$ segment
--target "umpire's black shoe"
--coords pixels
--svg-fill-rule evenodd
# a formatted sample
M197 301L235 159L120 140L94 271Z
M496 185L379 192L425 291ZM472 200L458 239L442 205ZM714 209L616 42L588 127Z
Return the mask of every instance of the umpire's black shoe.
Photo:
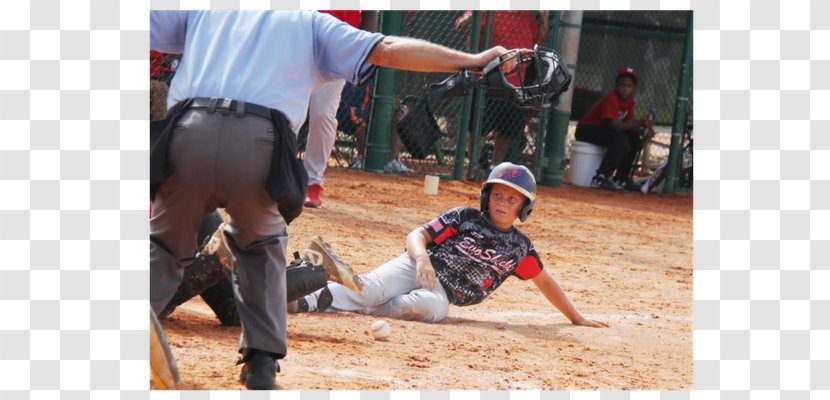
M276 374L280 369L275 357L269 353L251 349L245 361L240 374L240 382L244 384L249 390L273 390L276 386Z

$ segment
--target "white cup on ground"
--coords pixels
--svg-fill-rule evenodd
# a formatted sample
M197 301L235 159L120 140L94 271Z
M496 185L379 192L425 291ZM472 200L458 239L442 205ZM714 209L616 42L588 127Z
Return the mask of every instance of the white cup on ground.
M425 175L424 190L425 194L430 195L437 195L438 191L439 182L440 180L439 176L431 175Z

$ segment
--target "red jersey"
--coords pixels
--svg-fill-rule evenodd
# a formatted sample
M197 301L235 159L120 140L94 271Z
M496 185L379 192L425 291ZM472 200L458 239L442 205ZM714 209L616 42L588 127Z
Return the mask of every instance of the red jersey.
M151 79L159 79L160 76L166 73L171 72L170 66L166 59L166 54L151 50L150 53L150 75Z
M361 27L361 10L321 10L318 12L325 13L331 15L340 20L347 23L355 28L360 29Z
M578 121L578 125L582 125L596 127L600 127L605 126L604 120L613 120L628 121L633 118L634 110L634 104L633 95L625 100L621 100L615 90L613 90L604 96Z
M509 50L520 48L525 48L532 49L538 38L539 26L532 12L528 11L493 11L491 26L491 34L490 47L500 45ZM487 12L482 12L481 27L481 34L480 47L479 51L483 51L482 47L484 42L483 37L485 32ZM518 74L507 75L507 80L515 86L521 86L519 79ZM522 73L526 69L527 64L522 64ZM467 11L465 15L471 15L473 11Z

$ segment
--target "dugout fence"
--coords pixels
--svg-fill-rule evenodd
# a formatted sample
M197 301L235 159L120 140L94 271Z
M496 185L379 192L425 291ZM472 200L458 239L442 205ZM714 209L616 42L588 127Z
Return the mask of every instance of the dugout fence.
M552 132L559 125L549 122L554 116L552 110L532 111L524 110L476 90L465 97L435 102L426 96L425 86L443 80L448 74L417 73L380 69L371 81L359 87L346 82L337 114L338 132L329 167L353 168L378 172L441 176L446 179L485 179L491 164L502 160L527 165L539 179L544 168L558 168L563 155L552 155L551 151L563 152L566 160L568 146L557 142L569 139L567 134ZM689 22L688 11L584 11L582 17L578 59L568 61L575 78L572 83L571 126L605 93L612 90L615 71L622 66L631 66L638 70L640 81L635 98L637 105L636 118L643 118L651 109L656 112L658 125L664 126L648 153L652 167L668 157L672 130L669 125L680 126L677 114L683 76L688 73L687 84L691 88L691 73L683 69ZM559 11L384 11L379 13L381 30L387 34L418 38L472 53L498 44L508 48L529 47L538 44L556 49L557 30L563 26ZM151 120L163 116L167 86L175 73L177 57L151 53ZM299 154L302 158L308 132L305 126L298 134ZM684 113L682 125L685 129L687 117Z

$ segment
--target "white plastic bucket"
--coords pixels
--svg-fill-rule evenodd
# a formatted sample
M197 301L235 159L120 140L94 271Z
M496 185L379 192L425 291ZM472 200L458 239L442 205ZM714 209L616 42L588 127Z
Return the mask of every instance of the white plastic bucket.
M440 180L439 176L429 175L425 175L425 179L424 190L425 194L430 195L437 195L438 191L439 181Z
M605 154L606 148L586 142L578 141L574 140L571 145L570 156L570 182L577 186L587 187L590 186L591 181Z

